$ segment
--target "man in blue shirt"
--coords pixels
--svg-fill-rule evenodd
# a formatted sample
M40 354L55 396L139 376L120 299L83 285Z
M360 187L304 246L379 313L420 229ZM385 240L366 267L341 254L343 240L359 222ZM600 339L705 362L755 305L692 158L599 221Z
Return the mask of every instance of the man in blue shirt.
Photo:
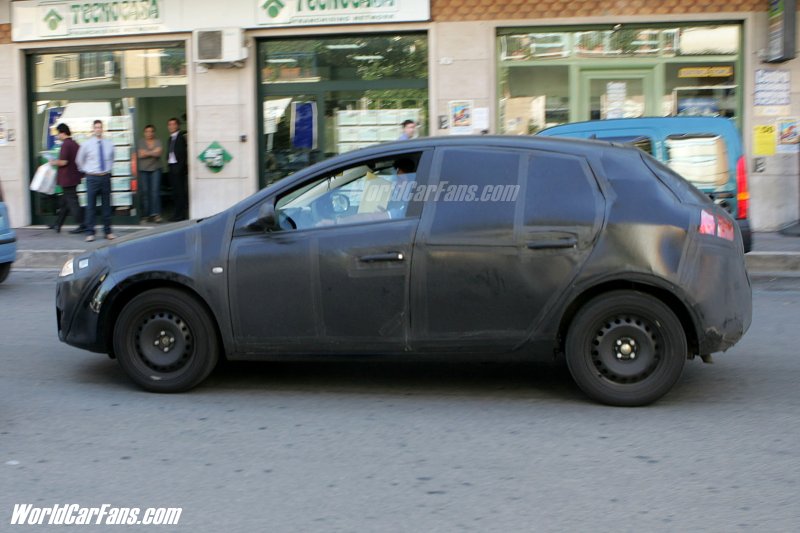
M86 208L85 225L87 233L86 242L95 241L95 224L96 196L100 193L105 238L112 241L115 237L111 230L111 178L114 156L114 146L111 140L103 139L103 122L96 119L93 123L93 137L81 145L76 160L77 167L86 175L87 204Z
M402 132L398 139L399 140L409 140L413 138L415 134L416 124L414 121L409 119L402 122L401 126L402 128Z

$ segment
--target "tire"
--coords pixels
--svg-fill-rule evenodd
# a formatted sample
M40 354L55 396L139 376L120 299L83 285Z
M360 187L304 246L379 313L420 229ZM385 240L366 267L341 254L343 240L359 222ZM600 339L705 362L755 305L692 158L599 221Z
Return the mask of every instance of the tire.
M219 357L219 346L214 323L202 304L185 292L175 289L166 288L146 291L132 299L123 309L119 315L114 328L113 345L116 357L125 373L138 385L149 391L168 393L186 391L198 385L211 373Z
M8 262L9 263L4 263L0 264L0 283L1 283L6 280L9 274L11 267L12 263Z
M665 303L647 294L629 290L608 292L593 299L581 308L569 327L566 344L566 362L575 382L586 395L601 403L617 406L641 406L649 404L660 398L670 390L679 378L688 355L686 336L680 321Z

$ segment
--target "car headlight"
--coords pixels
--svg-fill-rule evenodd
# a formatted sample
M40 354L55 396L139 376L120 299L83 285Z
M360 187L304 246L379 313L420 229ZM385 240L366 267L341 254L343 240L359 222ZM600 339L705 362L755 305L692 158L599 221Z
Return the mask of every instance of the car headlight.
M59 277L64 277L72 275L74 272L74 258L69 258L63 266L59 274Z

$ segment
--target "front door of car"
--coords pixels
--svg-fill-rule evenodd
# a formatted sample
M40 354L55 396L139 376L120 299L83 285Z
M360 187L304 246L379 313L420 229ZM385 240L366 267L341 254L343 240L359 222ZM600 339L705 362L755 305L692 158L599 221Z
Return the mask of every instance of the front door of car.
M408 298L413 245L422 202L404 202L396 191L398 183L423 179L430 163L427 152L398 153L356 162L324 172L265 200L273 203L280 228L267 231L246 228L260 208L259 204L239 217L230 250L229 279L232 325L239 352L346 353L401 352L406 348L409 327Z
M427 203L417 240L412 277L412 337L415 347L423 349L472 349L505 351L519 346L528 339L537 320L563 291L587 256L602 218L602 201L596 184L584 159L562 154L471 147L438 149L434 168L438 169L437 195Z

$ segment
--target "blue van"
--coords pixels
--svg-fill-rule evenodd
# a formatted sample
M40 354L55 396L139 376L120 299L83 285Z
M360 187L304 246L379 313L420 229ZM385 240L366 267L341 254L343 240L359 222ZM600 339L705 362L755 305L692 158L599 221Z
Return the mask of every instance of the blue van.
M0 283L6 279L10 271L11 265L16 258L16 235L13 229L11 229L7 209L3 199L2 187L0 187Z
M739 223L746 253L752 248L752 235L748 217L749 197L745 160L739 131L730 119L719 117L653 117L646 118L612 119L581 122L559 125L542 130L536 135L594 139L633 145L648 153L682 176L730 213Z

